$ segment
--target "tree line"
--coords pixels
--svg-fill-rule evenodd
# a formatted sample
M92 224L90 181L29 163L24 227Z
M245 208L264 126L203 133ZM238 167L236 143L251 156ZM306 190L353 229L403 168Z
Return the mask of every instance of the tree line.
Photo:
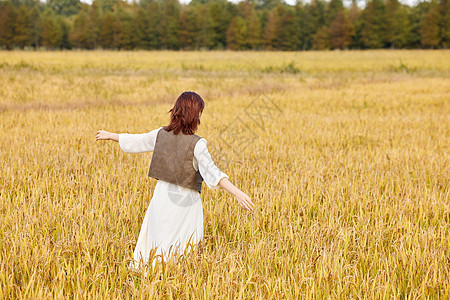
M120 0L94 0L91 5L75 0L48 0L44 3L37 0L1 0L0 5L0 47L6 49L23 48L70 49L168 49L231 49L236 50L255 49L278 50L412 48L448 48L450 44L450 0L421 2L414 6L405 5L396 0L370 0L362 10L354 0L350 6L344 6L342 0L313 0L307 3L299 2L295 5L289 5L280 0L246 0L236 3L225 0L193 0L188 4L180 4L178 0L143 0L131 3Z

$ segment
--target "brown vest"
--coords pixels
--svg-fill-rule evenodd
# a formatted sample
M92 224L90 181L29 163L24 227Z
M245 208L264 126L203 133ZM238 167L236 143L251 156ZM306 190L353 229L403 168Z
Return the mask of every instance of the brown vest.
M186 135L181 132L176 135L171 131L167 131L162 127L158 132L152 158L149 171L148 176L184 187L197 190L200 194L203 180L200 174L200 172L195 170L193 166L194 152L194 148L197 142L197 141L202 138L194 134L192 135Z

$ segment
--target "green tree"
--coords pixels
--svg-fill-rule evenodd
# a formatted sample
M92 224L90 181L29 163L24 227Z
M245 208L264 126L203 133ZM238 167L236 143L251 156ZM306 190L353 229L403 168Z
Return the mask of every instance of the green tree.
M421 23L420 31L421 39L421 44L426 47L435 48L439 46L441 40L440 36L439 27L439 13L438 6L434 3L429 9Z
M93 49L97 48L98 44L99 36L99 30L101 22L100 15L99 5L94 1L90 6L87 13L87 23L89 34L89 48Z
M352 3L348 11L348 17L354 29L354 34L352 35L352 39L349 45L349 48L362 48L362 45L360 44L361 38L361 22L362 24L361 16L362 10L358 7L357 2L356 0L352 0Z
M247 40L249 47L253 49L257 49L260 48L262 42L261 38L262 34L261 22L260 22L259 18L254 10L253 9L251 14L248 18L248 35Z
M302 49L303 44L303 40L304 30L302 23L302 13L304 9L303 3L299 1L298 0L296 4L293 8L294 12L294 16L293 25L295 29L295 33L294 34L296 37L297 42L300 49Z
M14 44L15 25L15 21L17 14L16 9L9 0L0 3L0 46L5 46L9 50L13 48Z
M441 41L440 42L441 46L445 47L446 48L450 47L450 1L448 0L440 0L439 7L439 12L440 14L439 19L440 37Z
M227 30L227 47L230 49L235 50L239 50L244 49L248 46L246 44L247 32L247 26L245 21L241 16L238 16L234 17L230 24L229 28Z
M331 0L328 4L325 11L324 21L324 25L329 26L331 23L335 18L338 13L344 10L344 6L342 0Z
M108 11L110 12L107 12L101 17L100 22L99 43L102 48L109 49L113 48L114 38L114 28L115 18L112 12Z
M149 15L148 35L150 48L154 49L158 49L161 48L160 37L159 26L161 22L162 15L161 8L158 2L154 1L151 1L147 6L148 15Z
M245 38L246 42L239 47L244 48L250 48L255 49L261 46L261 35L262 31L261 27L261 23L257 15L255 9L255 3L249 0L245 0L238 3L236 7L237 16L241 17L244 20L245 24L246 37Z
M386 40L391 48L401 48L407 45L411 37L411 26L408 14L407 9L396 0L387 0L386 5L386 32L385 34Z
M355 32L353 25L350 21L345 11L341 10L342 11L338 11L334 19L330 25L329 30L329 39L330 37L329 43L330 47L335 49L339 48L340 49L345 49L351 44L352 38Z
M113 47L117 49L131 50L131 49L135 48L135 33L134 29L133 24L132 12L130 11L128 3L124 2L118 2L114 5L113 9L115 17L114 21L113 30Z
M69 16L77 14L79 11L79 7L81 3L80 0L47 0L46 5L46 6L50 8L58 15L62 15Z
M178 0L164 0L162 6L162 17L160 25L160 34L161 46L165 49L179 49L179 21L180 5Z
M283 2L279 0L258 0L256 1L257 9L268 10L268 11L272 10L275 7L281 3Z
M321 0L314 0L308 4L303 7L298 7L297 10L298 15L297 18L296 27L300 29L299 37L300 47L305 50L311 49L313 45L313 41L315 33L325 24L325 15L326 3Z
M409 17L411 26L410 35L409 41L407 46L411 48L418 48L422 47L421 42L421 38L420 31L421 23L429 9L431 2L420 2L416 6L409 8Z
M72 45L69 37L70 33L70 27L66 19L62 16L57 16L57 22L60 29L61 35L60 47L64 49L71 49L72 47Z
M198 20L196 12L196 7L192 6L184 6L181 11L180 16L180 26L179 35L180 47L183 49L195 49L199 46L196 43L196 37L198 32L197 21Z
M22 50L26 46L30 45L31 44L30 39L30 27L29 12L28 8L24 5L22 4L18 9L14 27L15 31L13 39L14 44L21 48Z
M42 37L42 20L40 12L40 9L38 5L35 5L31 10L29 14L29 23L30 27L29 36L30 44L36 49L40 48Z
M318 50L322 50L329 49L330 47L330 34L329 29L327 26L323 26L314 34L313 39L313 49Z
M99 15L97 3L93 3L91 6L84 4L78 14L75 18L72 30L70 36L71 42L72 40L74 46L78 48L94 49L97 47L99 38L99 28L101 25L101 21Z
M297 29L295 19L295 10L290 6L282 4L277 6L279 23L277 30L277 37L278 35L276 46L277 49L286 50L297 50L300 46L300 42L296 33Z
M211 17L212 22L213 38L214 47L221 48L225 47L226 43L226 31L229 26L234 15L233 11L234 9L234 4L225 0L216 0L208 3L208 7L209 13Z
M361 31L360 33L361 43L364 48L380 48L384 47L386 43L385 39L385 35L386 31L384 27L386 23L385 12L385 8L384 4L382 0L373 0L368 3L361 16Z
M279 17L276 10L272 9L269 13L268 16L263 32L262 37L262 41L263 45L266 50L270 50L275 49L278 43L278 35L277 37L278 31Z
M135 43L137 48L146 49L155 49L159 48L159 42L158 25L161 19L159 3L155 1L147 2L147 6L143 8L138 5L134 18L134 23Z
M197 5L195 6L197 22L194 30L196 31L195 38L195 43L197 47L206 48L213 48L215 44L215 32L213 26L213 19L209 11L209 3L201 5Z
M121 0L94 0L93 3L95 2L97 4L102 15L106 14L107 12L111 12L114 10L114 6L121 2ZM147 1L139 1L139 3L144 7Z
M89 29L91 29L87 27L87 23L88 15L85 9L82 9L78 14L75 19L73 25L72 30L70 34L70 38L73 44L76 48L88 48L89 42Z
M37 0L12 0L11 3L17 8L19 8L22 4L30 10L36 5L43 5L41 1Z
M352 23L354 25L357 21L359 18L361 14L361 10L358 6L356 0L352 0L352 3L349 9L348 15L349 19Z
M298 33L298 19L296 15L296 9L285 4L280 4L272 9L268 15L268 19L265 25L262 37L263 44L265 49L295 50L300 47L300 39Z
M61 29L57 23L56 16L54 12L51 8L47 8L43 13L42 37L42 44L49 49L53 49L60 48L62 39L62 34Z

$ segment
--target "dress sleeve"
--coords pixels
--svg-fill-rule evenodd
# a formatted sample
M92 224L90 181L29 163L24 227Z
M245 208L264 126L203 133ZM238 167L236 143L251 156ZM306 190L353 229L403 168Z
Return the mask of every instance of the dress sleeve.
M222 178L229 178L229 176L221 171L220 169L216 167L207 148L207 142L205 138L201 138L197 143L194 149L194 156L196 159L198 164L198 168L202 177L206 184L210 189L216 189L220 187L218 184Z
M130 153L139 153L153 151L156 141L157 133L162 127L159 128L147 133L137 134L131 134L125 133L119 134L119 145L121 149L125 152Z

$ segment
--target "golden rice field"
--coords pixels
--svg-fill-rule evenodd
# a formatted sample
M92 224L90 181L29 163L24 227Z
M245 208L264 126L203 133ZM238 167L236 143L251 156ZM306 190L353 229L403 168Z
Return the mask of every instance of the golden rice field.
M82 52L0 52L0 298L45 299L49 298L236 299L446 299L450 298L450 197L449 193L450 103L450 50L434 51L250 52ZM165 264L145 278L143 273L133 273L127 269L156 181L146 176L152 153L126 154L113 142L95 142L95 135L98 128L121 133L143 133L167 124L170 118L167 113L180 93L187 90L198 92L206 102L198 135L206 138L216 165L230 176L230 181L249 195L256 206L253 212L244 211L224 189L210 190L204 184L202 194L206 238L198 251L174 263Z

